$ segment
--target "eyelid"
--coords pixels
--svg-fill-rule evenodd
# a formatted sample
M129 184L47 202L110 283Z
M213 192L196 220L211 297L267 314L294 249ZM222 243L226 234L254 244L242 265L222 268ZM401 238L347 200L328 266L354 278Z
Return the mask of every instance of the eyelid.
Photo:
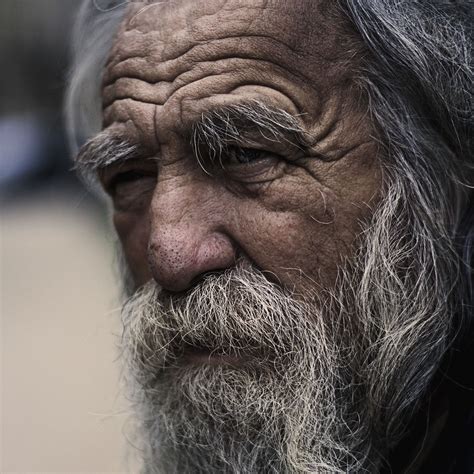
M114 163L109 166L99 169L98 172L99 178L105 190L110 193L113 182L120 174L124 174L128 172L135 171L139 173L142 172L151 176L153 174L157 174L157 165L155 159L147 158L145 159L140 159L130 160L118 163Z
M258 142L253 140L246 142L242 142L235 144L229 144L229 147L234 146L242 148L248 148L262 151L286 161L291 162L296 161L307 154L307 151L303 148L289 142L283 142L263 140Z
M253 147L232 146L228 148L224 154L227 159L223 160L224 164L228 164L238 166L250 166L255 163L267 158L270 155L275 155L270 152L266 150ZM256 154L257 156L246 161L240 161L238 154L248 152Z
M125 183L144 178L150 177L150 173L144 173L144 172L131 169L132 170L123 171L116 174L112 177L108 185L111 189L115 191L116 187L120 184Z

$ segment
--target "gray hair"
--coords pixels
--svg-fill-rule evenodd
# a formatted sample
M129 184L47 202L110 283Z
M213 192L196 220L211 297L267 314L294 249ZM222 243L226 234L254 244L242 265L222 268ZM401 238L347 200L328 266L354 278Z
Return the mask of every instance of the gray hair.
M77 20L72 37L71 51L72 55L72 63L65 100L65 116L71 152L75 155L83 143L89 138L100 131L102 123L102 113L101 84L104 67L109 54L113 39L123 18L128 2L123 0L84 0L79 8Z
M418 202L418 209L411 210L423 218L420 222L431 229L438 240L429 244L444 249L445 259L452 259L453 270L448 297L453 303L453 313L459 321L453 321L453 330L457 331L462 323L473 324L473 285L472 274L474 231L474 184L473 137L474 111L472 45L472 24L474 3L467 1L401 1L352 0L340 2L370 52L358 79L370 102L370 113L379 130L384 153L383 165L389 182L387 192L392 193L395 186L403 186L399 206L409 206L411 202ZM427 234L424 229L410 228L422 238Z
M472 51L467 23L472 14L471 2L444 2L353 0L340 3L369 51L357 80L369 100L369 112L378 129L382 148L382 162L385 178L385 204L378 212L391 213L392 220L404 220L405 234L389 235L388 229L378 228L378 235L371 235L373 251L367 254L378 262L368 262L367 268L371 268L371 275L366 273L359 289L368 295L364 304L385 300L393 310L402 306L401 301L391 300L386 288L410 288L410 292L403 297L410 299L425 292L427 300L425 319L437 318L446 302L453 319L450 323L452 336L462 332L472 318L472 251L474 238L472 138L473 134ZM439 346L438 358L433 357L431 362L425 360L422 351L413 347L413 356L419 358L403 390L405 399L397 408L388 419L395 425L403 409L416 410L416 398L425 391L447 348L453 342L452 338ZM402 334L392 335L393 315L379 314L382 319L379 324L385 337L393 337L393 343L387 347L396 360L397 345L409 346ZM396 426L374 426L374 430L382 441L396 430ZM386 366L371 368L370 378L391 370L386 357L378 359ZM425 258L415 268L408 263L410 258ZM373 222L389 222L388 216L376 215ZM424 282L417 273L421 270L429 276ZM383 277L385 288L374 286ZM417 247L409 250L405 245L410 242ZM393 385L396 386L397 374L393 373ZM392 245L385 247L380 243L390 241ZM390 255L383 252L383 248L390 248Z

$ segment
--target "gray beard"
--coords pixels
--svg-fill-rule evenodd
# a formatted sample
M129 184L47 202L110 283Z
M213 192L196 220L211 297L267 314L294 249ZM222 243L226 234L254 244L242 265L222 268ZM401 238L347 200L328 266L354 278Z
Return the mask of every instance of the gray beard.
M324 316L315 311L315 305L295 299L272 284L260 273L241 262L237 267L222 274L210 276L184 297L170 296L150 283L129 300L124 309L128 360L135 384L139 387L141 417L148 441L147 472L287 472L316 471L338 465L351 454L343 442L342 407L336 403L345 385L339 351L328 333ZM240 360L236 363L194 364L187 357L189 348L204 349L220 356Z
M353 270L345 272L338 284L340 292L318 300L307 300L288 293L268 281L263 274L240 261L236 267L218 275L210 275L186 295L170 295L151 282L135 293L126 303L123 310L124 326L123 349L128 368L129 386L138 417L145 473L228 473L366 472L376 472L388 450L399 438L445 349L448 329L445 316L442 320L429 317L426 294L419 302L409 301L410 315L392 314L388 324L379 312L378 319L361 318L357 311L361 304L354 293ZM204 350L219 355L223 362L215 364L194 363L188 356L191 349Z

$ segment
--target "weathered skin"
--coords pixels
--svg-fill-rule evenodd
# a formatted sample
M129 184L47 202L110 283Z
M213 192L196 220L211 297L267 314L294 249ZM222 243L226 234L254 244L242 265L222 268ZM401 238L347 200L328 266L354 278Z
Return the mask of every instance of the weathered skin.
M103 93L105 116L104 127L138 142L147 149L146 155L125 167L145 171L147 176L121 184L116 188L114 221L130 266L139 285L152 277L169 291L186 291L203 273L231 267L239 256L245 257L286 287L301 290L310 282L311 287L332 285L340 259L353 251L355 238L377 201L381 178L376 145L363 96L354 85L354 75L361 52L357 40L342 28L343 23L329 1L178 0L155 5L139 2L133 3L117 37L106 68ZM264 147L274 154L251 165L233 165L224 175L208 176L198 165L190 143L191 126L205 112L220 106L242 102L252 98L297 115L313 144L303 151L283 143ZM123 166L112 166L101 175L105 186Z

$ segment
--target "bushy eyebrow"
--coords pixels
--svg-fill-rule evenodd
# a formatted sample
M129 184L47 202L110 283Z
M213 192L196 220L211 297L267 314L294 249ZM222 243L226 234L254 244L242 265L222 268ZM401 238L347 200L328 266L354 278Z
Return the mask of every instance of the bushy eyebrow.
M114 135L107 131L103 131L85 143L81 148L76 158L75 164L74 168L81 178L85 180L88 184L94 184L97 180L97 171L118 162L123 162L138 158L140 154L140 147L134 143L121 136Z
M248 102L231 105L213 110L208 113L203 114L200 120L194 124L192 132L192 144L195 155L200 158L200 149L204 145L211 158L218 157L231 144L235 145L244 144L251 147L253 139L257 145L263 140L273 142L286 142L297 147L308 147L308 136L297 117L280 108L271 107L258 100L253 100Z
M203 144L211 158L219 157L230 144L251 146L254 139L256 145L263 140L273 142L285 142L297 147L303 147L308 146L308 136L295 116L282 109L271 107L260 101L254 100L248 102L231 105L215 109L202 115L200 120L194 123L191 132L192 136L191 140L196 159L200 159L201 151ZM77 155L74 168L82 179L88 184L95 185L97 178L97 171L113 164L139 158L143 148L124 137L104 130L84 144Z

